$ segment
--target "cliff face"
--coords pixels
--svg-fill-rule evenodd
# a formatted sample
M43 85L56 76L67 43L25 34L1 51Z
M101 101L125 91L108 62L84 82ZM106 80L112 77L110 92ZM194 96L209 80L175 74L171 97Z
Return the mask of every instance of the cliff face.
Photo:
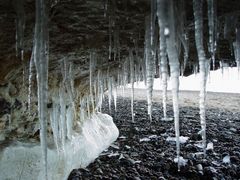
M130 50L133 52L135 67L144 66L144 40L146 23L144 18L149 15L151 11L151 5L149 1L137 1L131 0L117 1L104 1L52 0L47 3L49 18L48 26L49 34L49 91L50 97L48 101L49 108L52 108L52 95L58 91L65 76L77 91L74 95L75 103L79 104L79 100L90 92L89 86L90 84L89 79L90 55L94 56L95 61L94 66L92 71L93 81L97 81L97 77L103 79L110 79L106 76L113 76L115 81L120 74L124 74L124 63L129 55ZM35 67L30 63L32 52L35 21L35 1L31 0L22 0L2 1L0 3L0 65L1 69L0 74L1 94L1 122L0 131L2 140L6 138L14 139L17 137L22 137L27 134L33 136L38 132L36 115L37 105L36 93L37 94ZM232 52L232 41L236 41L235 29L239 22L239 1L232 1L220 0L216 2L217 27L217 33L216 66L219 66L219 60L227 58L230 62L234 62L234 56ZM182 1L184 16L181 20L183 21L184 32L188 37L189 50L188 61L184 74L191 74L197 61L194 34L194 22L192 1ZM208 29L207 4L204 0L204 39L205 49L207 49L208 43ZM183 64L183 53L180 52L180 63ZM109 87L104 85L103 84L103 92ZM30 101L32 110L28 112ZM207 57L210 57L210 52L207 52ZM139 67L140 71L145 68ZM140 79L145 78L141 75ZM11 128L5 128L11 125ZM69 76L65 73L72 74Z

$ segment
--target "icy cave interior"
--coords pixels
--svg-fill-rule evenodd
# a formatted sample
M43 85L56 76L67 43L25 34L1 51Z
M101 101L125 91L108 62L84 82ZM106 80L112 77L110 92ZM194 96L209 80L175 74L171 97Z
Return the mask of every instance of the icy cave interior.
M134 83L140 81L145 82L147 104L148 122L152 122L153 98L153 88L154 78L160 78L162 89L161 93L162 99L161 105L163 110L160 121L169 121L173 120L176 145L176 152L172 159L176 162L179 172L187 160L181 156L180 144L182 140L179 125L182 121L179 117L179 77L199 73L199 118L201 141L201 151L203 160L206 156L207 145L206 98L207 94L206 87L209 72L228 66L240 68L240 1L234 0L116 0L0 0L0 7L0 151L0 179L56 179L66 179L73 168L85 167L91 162L118 137L119 133L112 117L101 112L103 101L107 97L110 111L112 106L117 110L118 91L124 93L126 85L130 86L131 102L131 121L135 123L134 102L135 89ZM172 95L173 118L167 115L168 93ZM167 91L168 84L171 84L171 92Z

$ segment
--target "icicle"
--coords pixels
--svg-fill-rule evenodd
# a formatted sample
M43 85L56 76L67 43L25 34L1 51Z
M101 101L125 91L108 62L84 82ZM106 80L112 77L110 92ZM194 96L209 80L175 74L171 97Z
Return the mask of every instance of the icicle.
M15 0L14 3L16 14L17 18L16 16L16 57L20 59L21 59L22 66L23 70L22 72L23 78L23 83L22 81L23 87L23 91L25 91L26 80L26 76L27 68L25 63L24 62L24 40L25 22L25 13L24 4L24 0Z
M66 128L67 132L66 134L68 139L71 140L72 138L72 134L73 120L73 113L74 115L73 108L70 106L69 106L66 113Z
M239 26L236 30L236 43L235 47L236 51L235 49L236 53L234 54L236 54L235 59L237 64L238 70L239 73L240 71L240 29Z
M80 101L80 120L83 121L86 117L86 110L85 112L86 106L86 100L83 96Z
M111 110L112 96L112 76L111 78L109 74L108 76L108 93L109 107L109 111L111 114Z
M88 118L91 118L90 103L89 96L87 96L86 99L87 106L88 114Z
M118 58L120 58L120 50L119 35L119 29L117 28L115 28L113 35L113 44L114 58L114 62L119 54L119 56Z
M167 45L167 51L169 59L170 70L171 74L172 94L173 104L174 116L175 130L176 142L177 154L178 170L180 170L180 143L179 138L180 134L179 127L179 77L180 72L178 54L176 43L177 39L176 38L175 26L174 13L173 1L171 0L170 1L164 0L159 0L158 3L159 12L160 16L160 21L162 21L165 26L163 27L165 32L167 27L169 33L165 33Z
M151 23L149 26L149 17L147 17L145 21L146 22L145 35L145 48L144 52L146 67L146 76L147 94L148 110L148 114L149 116L151 122L152 120L152 93L153 89L154 75L154 61L151 42Z
M112 47L112 27L111 22L111 18L109 15L109 55L108 60L111 61Z
M25 23L25 15L24 4L24 0L15 0L14 3L16 11L17 16L16 21L16 56L19 57L23 57L23 53L24 45L23 46L24 41L24 37Z
M131 90L131 108L132 122L134 122L134 103L133 105L134 101L134 60L133 55L131 49L129 54L130 68L130 74Z
M60 150L59 143L60 139L59 128L59 120L60 116L59 118L60 113L59 109L59 105L55 103L53 103L53 107L51 112L50 115L50 122L53 134L54 142L56 147L59 152Z
M98 106L100 113L102 109L103 95L103 76L100 69L99 71L98 69L98 76L97 74L98 84Z
M156 0L151 0L151 18L150 25L151 23L150 28L151 37L150 35L151 38L150 39L151 46L153 46L154 42L155 26L156 16Z
M76 118L77 116L75 104L74 99L74 77L72 69L72 62L68 62L68 60L67 59L63 59L62 68L61 68L63 80L64 88L65 88L69 99L73 108L74 117Z
M199 62L200 74L200 102L199 100L200 106L200 114L201 126L202 130L201 131L203 147L204 155L206 155L206 109L205 105L206 95L206 89L207 73L207 69L206 64L207 66L207 61L204 50L203 43L203 28L202 9L202 1L197 0L193 0L193 5L195 24L195 39L197 50Z
M117 110L117 89L116 86L113 90L113 95L114 101L115 113Z
M159 8L157 14L158 14L159 28L160 53L160 62L159 64L160 70L159 74L161 75L162 87L162 95L163 111L164 115L163 120L167 120L167 107L166 109L167 101L167 87L168 71L167 56L166 47L167 49L166 38L164 34L164 30L166 25L166 22L162 19L165 18L164 14L165 12ZM161 6L158 0L158 5L159 7Z
M89 74L90 78L89 76L90 85L89 83L90 87L89 86L90 90L90 94L89 97L90 95L90 100L92 105L92 109L94 112L94 101L92 89L93 73L94 70L96 65L96 57L95 52L90 52L90 56L89 71L90 73Z
M115 0L112 0L110 5L111 5L110 11L109 14L109 61L111 61L112 56L112 52L114 44L112 43L114 43L113 40L114 37L113 32L115 25L115 14L116 4Z
M28 108L29 114L31 113L31 109L32 97L31 98L32 94L32 85L33 71L33 67L34 63L33 65L34 61L33 63L34 59L33 61L34 56L33 58L33 52L30 60L29 69L29 71L28 76L29 74L28 81Z
M104 16L105 18L107 13L108 7L108 0L104 0Z
M70 88L71 94L73 97L74 100L74 93L75 95L74 88L74 76L73 72L74 74L73 68L73 64L74 63L70 62L69 67L69 77L70 81L69 79L70 83L69 81L70 85Z
M65 152L64 146L65 148L66 134L66 100L65 102L66 98L65 89L63 84L61 84L60 87L59 91L60 107L60 125L59 127L60 131L61 147L61 151Z
M208 3L208 19L209 35L209 51L211 54L211 58L213 66L213 70L215 70L215 52L216 46L215 48L216 42L216 31L215 33L216 19L215 21L216 16L215 1L213 0L209 0L207 1Z
M44 179L48 180L47 169L48 169L47 164L47 113L48 91L48 27L47 23L48 19L47 10L45 6L45 2L46 1L42 0L40 1L36 1L36 22L35 27L34 44L33 48L34 54L34 59L37 75L38 97L38 114L40 122L40 138L42 150L42 157L44 173Z

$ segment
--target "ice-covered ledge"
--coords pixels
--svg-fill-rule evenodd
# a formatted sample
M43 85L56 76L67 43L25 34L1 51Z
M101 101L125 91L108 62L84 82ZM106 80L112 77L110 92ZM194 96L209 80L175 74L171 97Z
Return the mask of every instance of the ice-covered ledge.
M53 180L58 179L67 179L68 176L72 169L86 166L97 158L101 152L109 146L112 142L116 140L119 134L118 129L110 116L106 114L97 113L93 114L91 119L87 120L83 123L81 134L77 133L73 136L71 141L67 142L65 146L65 153L58 153L57 149L48 149L48 175L49 179ZM26 179L30 180L33 179L37 179L42 180L43 171L41 160L41 149L40 145L33 144L27 143L23 143L17 142L7 147L1 152L0 157L0 179L4 180L6 179L10 180L19 179Z

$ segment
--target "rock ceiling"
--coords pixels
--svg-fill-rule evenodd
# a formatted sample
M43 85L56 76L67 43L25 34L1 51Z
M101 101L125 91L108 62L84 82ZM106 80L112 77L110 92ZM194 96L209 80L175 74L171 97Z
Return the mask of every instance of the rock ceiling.
M112 44L117 43L120 50L120 60L128 54L128 50L137 46L143 55L145 24L145 18L150 12L150 1L146 0L97 0L52 0L49 4L49 29L50 59L49 72L59 73L60 69L60 62L65 58L74 63L74 67L78 67L80 73L75 76L81 77L88 68L89 50L94 49L102 58L106 60L106 63L113 62L113 55L109 58L109 51L110 35L111 33ZM35 0L24 0L25 23L24 40L24 64L16 54L15 48L16 40L16 19L19 14L16 10L16 5L19 0L0 0L0 65L1 69L0 74L0 82L2 85L12 78L17 78L16 74L21 71L23 64L27 66L30 59L33 39L35 19ZM233 59L228 42L235 38L234 27L228 40L223 39L223 33L225 17L230 14L238 18L240 11L240 1L236 0L217 0L218 32L218 46L216 58L218 61L220 58L229 59ZM185 28L189 30L190 48L190 64L195 62L196 56L196 51L194 39L194 26L192 4L190 0L183 1L185 6L187 23ZM206 3L204 0L204 16L205 44L207 44L208 33L207 22L207 12Z

